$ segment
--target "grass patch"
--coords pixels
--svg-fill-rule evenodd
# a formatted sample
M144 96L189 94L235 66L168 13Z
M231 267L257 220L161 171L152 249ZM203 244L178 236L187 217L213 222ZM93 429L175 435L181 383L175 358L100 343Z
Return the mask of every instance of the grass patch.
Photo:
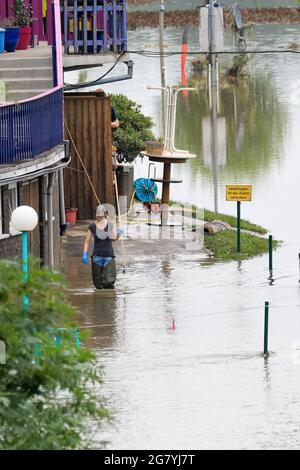
M237 253L236 249L237 243L237 235L235 230L228 230L227 231L219 232L213 235L205 234L204 239L205 247L213 253L216 259L227 260L237 260L248 259L268 252L268 239L262 238L253 234L245 233L241 233L241 252ZM278 241L273 240L273 246L275 249L278 245Z
M235 216L219 213L214 212L204 208L204 220L207 222L211 222L214 220L220 220L224 222L229 224L231 227L236 228L237 226L237 219ZM250 221L241 218L241 229L244 230L264 235L268 233L267 229L259 225L250 222ZM182 202L170 201L170 205L183 205L186 204ZM193 215L197 215L196 210L192 210ZM185 203L192 207L196 207L188 203Z
M241 232L241 252L237 253L237 234L236 230L228 230L219 232L213 235L205 233L204 236L204 244L206 249L212 252L215 259L224 260L238 260L249 259L269 252L269 240L260 236L268 233L268 229L241 218L241 229L247 232ZM233 229L237 227L237 219L235 216L219 213L204 209L204 220L207 222L211 222L214 220L219 220L228 223ZM199 217L194 206L189 205L192 207L191 212L194 217ZM279 246L279 242L277 240L273 240L273 247L274 249ZM184 203L170 201L170 205L184 205Z
M223 214L213 212L206 209L204 209L204 220L208 222L210 222L214 220L220 220L227 223L232 227L236 228L237 226L237 218L234 216ZM244 230L261 234L265 234L269 231L263 227L244 219L241 219L241 229Z

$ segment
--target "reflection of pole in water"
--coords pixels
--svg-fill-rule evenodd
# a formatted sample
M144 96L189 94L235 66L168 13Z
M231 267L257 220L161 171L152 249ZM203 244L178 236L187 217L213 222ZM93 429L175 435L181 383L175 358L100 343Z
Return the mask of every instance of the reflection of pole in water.
M237 123L237 101L236 92L236 88L234 85L233 90L233 95L234 109L234 113L235 123Z
M159 37L160 59L160 63L161 83L161 87L166 87L165 72L164 49L164 13L165 11L164 0L160 0L159 24ZM161 95L162 103L162 111L163 121L162 128L164 134L165 109L165 97L163 91Z
M208 37L209 41L210 63L210 85L211 107L211 144L212 166L213 177L214 193L214 208L215 212L218 212L218 208L217 165L217 144L218 140L217 131L217 119L218 97L217 63L215 38L214 23L213 14L214 16L214 11L213 0L210 0L208 19Z

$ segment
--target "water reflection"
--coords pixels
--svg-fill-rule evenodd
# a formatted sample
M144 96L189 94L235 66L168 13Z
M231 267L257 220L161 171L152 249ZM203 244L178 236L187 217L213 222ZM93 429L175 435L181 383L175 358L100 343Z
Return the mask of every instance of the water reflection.
M226 166L226 173L230 172L233 178L243 176L247 173L257 174L262 171L267 171L275 160L280 160L283 154L282 148L286 130L287 113L285 107L279 100L276 87L270 75L254 74L243 80L237 85L226 85L220 89L220 112L218 120L218 156L216 164L218 173L222 174L222 168ZM183 97L179 98L176 133L178 147L187 148L198 155L199 159L190 162L191 171L195 174L214 170L209 148L210 134L209 101L206 89L201 89L196 93L190 93L189 98L189 107L187 107ZM203 126L198 126L201 121Z
M91 335L86 344L90 347L100 347L106 349L114 348L116 337L116 322L117 302L116 293L110 293L100 292L95 291L90 295L82 297L78 296L74 299L76 304L81 310L83 314L83 318L81 322L82 327L85 327L91 331Z
M243 216L270 228L275 237L285 242L276 252L276 284L269 286L268 255L237 263L194 262L184 257L166 256L161 260L152 246L147 253L135 251L125 275L118 275L117 296L105 299L94 293L89 272L80 265L81 244L78 248L77 262L71 258L67 270L69 279L74 289L73 302L84 309L85 316L82 325L91 327L93 343L106 373L104 390L110 405L117 410L117 430L109 429L106 434L112 449L267 448L299 448L300 382L298 364L291 360L291 347L299 338L299 268L297 256L299 252L299 218L295 217L295 206L300 197L299 172L299 101L295 100L293 87L300 65L294 57L285 54L273 56L258 56L251 65L249 78L238 87L229 85L221 91L219 117L226 120L226 157L217 164L217 185L220 210L235 213L235 206L225 202L224 182L255 182L253 202L243 207ZM204 150L202 120L209 115L208 94L201 90L196 94L189 94L188 101L179 101L177 135L177 145L198 154L198 158L174 169L174 177L180 176L185 183L175 186L171 198L198 204L203 202L209 209L213 204L212 164ZM150 113L158 123L161 115L161 98L146 93L146 85L159 83L159 70L156 60L137 56L134 80L109 86L111 92L123 92L143 105L145 113ZM271 26L255 27L256 39L265 47L283 47L299 35L299 26ZM267 299L272 306L270 321L270 347L275 353L266 360L262 357L263 335L263 306ZM145 30L131 35L132 48L139 48L144 34L144 42L157 39L157 31ZM170 57L167 64L170 83L180 83L178 57ZM166 31L166 37L171 49L181 42L181 31L173 28ZM147 176L148 163L145 159L145 164L135 176ZM176 331L172 335L172 317L176 324ZM198 35L194 32L194 44Z

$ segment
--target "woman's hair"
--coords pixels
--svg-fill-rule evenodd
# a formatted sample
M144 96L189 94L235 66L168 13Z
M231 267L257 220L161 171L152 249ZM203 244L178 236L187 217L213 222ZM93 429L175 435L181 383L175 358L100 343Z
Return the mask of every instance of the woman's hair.
M107 218L107 212L102 216L96 216L96 221L100 221Z

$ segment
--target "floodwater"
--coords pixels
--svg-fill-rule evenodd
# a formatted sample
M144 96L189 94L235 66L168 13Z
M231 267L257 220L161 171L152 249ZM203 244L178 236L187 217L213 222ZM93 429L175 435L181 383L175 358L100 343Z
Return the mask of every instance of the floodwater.
M280 7L293 6L297 6L296 0L241 0L237 3L243 8L254 8L273 7L282 6ZM204 1L196 0L164 0L166 11L172 10L183 9L193 9L202 4L204 4ZM129 4L128 9L129 11L136 10L159 10L160 2L155 0L153 2L139 5ZM231 6L234 2L230 0L222 0L222 4L226 7Z
M298 255L300 251L299 185L300 111L300 56L295 54L255 55L249 66L249 76L240 87L228 87L220 92L220 117L226 119L227 151L214 166L208 153L204 154L203 121L208 114L207 98L203 90L189 95L188 99L179 102L176 146L189 149L198 155L192 162L174 168L174 176L182 176L183 184L174 186L171 195L173 199L195 203L213 210L216 204L220 212L235 213L235 204L225 202L225 184L230 183L248 183L253 185L253 202L242 204L242 216L267 227L274 237L284 242L274 255L274 282L269 282L268 255L241 262L197 262L169 256L167 251L164 258L138 259L128 266L125 275L120 272L115 296L93 292L88 270L81 267L79 258L69 265L68 276L74 290L71 300L83 310L82 326L90 326L92 334L89 343L106 370L103 391L116 415L115 426L97 432L97 437L109 440L108 449L297 449L300 444L300 297ZM151 114L158 124L156 132L160 133L160 94L146 89L147 85L159 85L159 60L134 55L135 75L134 80L107 86L107 91L124 93L142 104L144 112ZM261 25L254 28L252 48L281 48L299 40L300 26ZM143 29L130 34L130 49L157 49L157 31ZM266 361L261 355L263 347L263 318L265 301L270 301L270 357ZM174 56L166 60L168 83L178 85L180 78L180 57ZM180 29L170 28L165 32L168 50L178 50L182 33ZM148 164L139 160L136 165L136 176L147 176ZM190 31L190 48L197 48L197 30ZM96 77L98 72L92 71L89 77Z

